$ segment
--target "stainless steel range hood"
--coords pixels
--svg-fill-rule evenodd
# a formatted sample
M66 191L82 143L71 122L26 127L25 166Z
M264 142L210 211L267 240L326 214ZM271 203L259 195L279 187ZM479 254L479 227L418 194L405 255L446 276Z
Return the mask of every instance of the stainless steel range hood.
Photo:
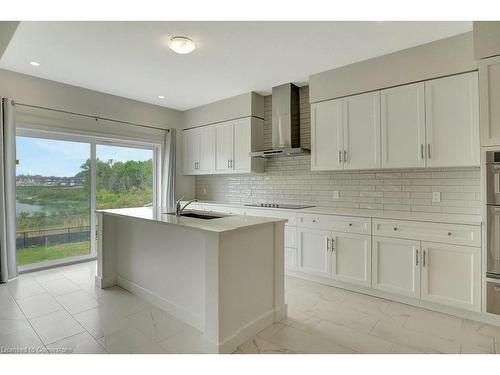
M272 149L268 150L253 152L249 156L258 157L289 156L289 155L309 153L309 150L302 149L300 146L300 116L299 93L299 88L290 83L277 86L272 88Z

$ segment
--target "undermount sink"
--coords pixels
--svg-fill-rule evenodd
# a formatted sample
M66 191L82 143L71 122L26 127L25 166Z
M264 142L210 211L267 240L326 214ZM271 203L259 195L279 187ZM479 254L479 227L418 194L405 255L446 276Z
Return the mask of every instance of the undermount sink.
M209 214L193 212L184 212L186 213L181 213L180 216L185 217L201 219L208 220L212 219L221 218L225 216L220 216L213 214Z

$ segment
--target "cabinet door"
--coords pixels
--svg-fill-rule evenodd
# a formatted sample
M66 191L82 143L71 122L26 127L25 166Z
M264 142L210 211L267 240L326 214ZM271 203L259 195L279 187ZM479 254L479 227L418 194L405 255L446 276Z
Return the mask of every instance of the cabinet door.
M219 172L226 172L230 170L230 163L233 158L233 122L221 123L223 124L214 125L215 139L215 147L216 151L215 154L216 158L215 163L215 170Z
M197 173L207 174L213 172L215 164L215 151L214 126L205 126L199 128L199 155L198 162Z
M333 242L332 251L332 278L336 280L369 287L371 286L371 237L367 235L352 234L344 233L335 233L332 237Z
M248 155L251 151L251 118L245 119L234 121L234 158L231 159L230 166L234 171L239 173L244 172L251 172L251 157Z
M480 274L481 270L480 261L481 248L426 242L422 242L422 270L421 299L429 301L444 304L459 308L471 310L479 311L481 307L480 298L480 285L481 279Z
M342 130L342 99L338 99L317 103L311 104L311 170L336 170L343 169L342 154L343 147Z
M479 138L478 76L476 72L463 74L429 81L425 82L426 112L427 167L479 166L480 161Z
M416 298L420 298L420 266L421 260L420 241L375 236L373 239L372 264L372 286L373 288L388 292Z
M320 276L330 278L330 273L331 259L330 252L327 247L330 234L330 231L324 231L301 228L298 232L299 236L299 246L298 269L302 272L316 276Z
M500 145L500 106L497 104L500 103L500 56L479 60L479 79L480 101L480 114L481 142L481 146L495 146Z
M406 85L381 91L381 136L382 168L394 168L425 167L425 108L424 83L418 83L416 84Z
M191 175L196 174L197 170L198 154L199 136L198 129L194 128L196 129L183 130L183 139L184 157L183 166L184 174Z
M346 153L344 159L344 169L367 169L380 168L380 91L347 97L343 99L343 142Z

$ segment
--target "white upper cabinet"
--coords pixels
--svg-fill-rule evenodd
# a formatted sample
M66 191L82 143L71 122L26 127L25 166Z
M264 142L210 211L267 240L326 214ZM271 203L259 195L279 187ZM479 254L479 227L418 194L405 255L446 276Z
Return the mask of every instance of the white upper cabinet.
M263 160L251 158L249 152L261 150L263 141L263 121L255 118L244 118L238 120L230 121L213 125L209 125L183 131L184 147L184 174L191 175L203 174L242 173L259 172L263 170Z
M251 167L251 158L248 156L251 151L251 123L246 119L238 120L233 123L233 140L234 148L232 160L230 164L232 168L235 172L243 172L250 171Z
M342 127L342 99L334 100L311 104L311 170L336 170L343 169L342 154L343 150Z
M425 149L426 145L425 136L425 104L424 83L418 83L414 84L401 86L381 91L381 134L382 168L394 168L425 167Z
M183 166L184 174L196 174L197 170L197 165L199 157L199 131L197 127L196 128L183 131L183 156L184 154Z
M479 114L478 91L478 72L472 72L464 74L442 78L425 82L426 114L427 167L478 166L480 162L479 139Z
M233 124L234 123L230 122L219 124L214 126L215 132L215 171L220 172L226 172L231 170L231 162L233 158Z
M343 111L343 141L344 149L343 153L344 169L372 169L381 167L380 160L380 91L347 97L342 99Z
M478 166L480 161L479 138L479 117L478 76L477 71L403 86L312 104L311 141L311 170L320 170L439 167ZM483 128L483 139L487 138L488 144L500 144L500 112L493 106L484 108L496 98L496 93L491 93L494 87L500 89L500 59L490 63L488 73L481 73L490 85L489 101L483 100L486 104L482 107L482 114L488 112L489 117L484 115L489 127ZM341 101L343 113L338 113Z
M214 148L215 146L214 131L214 127L199 127L199 156L198 160L197 169L198 174L206 174L210 173L214 170L215 162Z
M480 100L480 116L481 142L482 146L496 146L500 145L500 106L497 104L500 103L500 56L496 56L491 58L480 60L479 64Z

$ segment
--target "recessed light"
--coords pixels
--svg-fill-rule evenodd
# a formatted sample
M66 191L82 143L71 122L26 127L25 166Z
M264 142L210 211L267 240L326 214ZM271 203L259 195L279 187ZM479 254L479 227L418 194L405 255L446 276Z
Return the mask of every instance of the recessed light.
M180 36L178 36L170 39L168 43L169 47L175 52L179 54L187 54L193 51L196 47L196 45L194 41L189 38Z
M33 61L30 62L31 65L37 67L41 65L37 62Z
M164 99L164 96L163 95L159 95L158 98L160 99Z

